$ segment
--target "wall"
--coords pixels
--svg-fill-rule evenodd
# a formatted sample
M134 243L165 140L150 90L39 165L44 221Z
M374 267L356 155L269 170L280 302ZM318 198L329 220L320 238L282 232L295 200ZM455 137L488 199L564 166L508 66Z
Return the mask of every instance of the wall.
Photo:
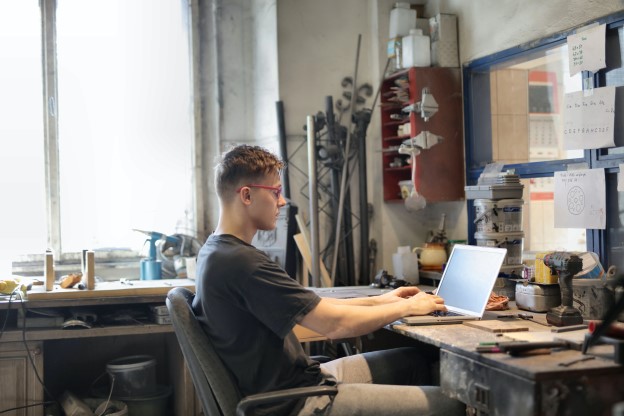
M526 0L522 1L512 0L472 0L468 2L460 0L430 0L427 5L427 13L445 12L458 15L459 28L460 62L464 63L527 42L580 25L593 19L624 9L624 0Z
M270 147L276 148L274 107L278 99L284 102L290 161L291 196L303 215L308 217L307 180L307 156L302 128L308 115L324 110L325 96L332 95L336 101L344 91L340 84L343 77L354 75L357 35L362 35L357 81L370 83L376 89L386 60L385 43L387 39L389 12L393 4L391 0L279 0L255 2L252 6L243 0L215 0L223 9L215 24L223 27L217 32L227 37L218 42L220 103L217 109L221 124L219 143L253 138ZM427 17L442 11L458 15L460 55L460 62L464 63L580 24L624 8L624 0L524 0L428 0L426 7ZM450 239L465 239L467 235L466 201L432 204L418 213L408 213L401 204L384 204L380 190L381 178L379 113L374 111L367 139L368 193L373 209L370 238L375 239L379 250L375 268L391 268L391 255L398 245L421 245L431 230L437 228L442 212L447 214L447 233ZM206 167L210 172L213 152L206 150ZM214 213L208 221L213 227L217 221ZM211 212L216 212L215 201L209 201Z
M218 220L218 204L213 183L215 158L230 145L240 143L254 143L265 146L274 151L278 151L277 130L274 109L278 94L277 41L276 0L208 0L197 2L198 16L197 28L200 46L196 52L196 58L201 62L196 81L202 93L198 104L200 108L202 144L203 188L205 212L205 237L216 227Z
M279 88L280 99L284 101L289 151L294 154L290 163L298 168L290 170L292 197L305 217L309 214L309 206L307 184L307 153L305 148L295 151L303 142L303 127L307 116L324 110L325 95L332 95L335 101L343 92L340 82L344 76L349 76L354 73L357 41L357 34L362 35L358 74L358 84L366 82L371 84L376 92L386 61L386 43L388 36L389 13L394 2L382 0L320 0L313 2L302 0L278 1ZM381 156L380 129L378 109L374 109L367 133L368 200L374 206L370 226L370 238L376 241L378 250L376 264L370 269L373 273L382 268L387 268L392 274L391 255L399 245L419 246L425 241L430 230L437 229L442 213L447 213L447 230L450 238L466 239L466 223L463 202L434 204L417 213L408 213L402 204L385 204L381 190ZM330 230L326 228L321 230L321 242ZM353 207L357 207L356 195L353 195ZM372 97L367 100L366 106L372 106ZM356 247L359 236L356 228ZM357 183L352 183L352 189L357 188Z

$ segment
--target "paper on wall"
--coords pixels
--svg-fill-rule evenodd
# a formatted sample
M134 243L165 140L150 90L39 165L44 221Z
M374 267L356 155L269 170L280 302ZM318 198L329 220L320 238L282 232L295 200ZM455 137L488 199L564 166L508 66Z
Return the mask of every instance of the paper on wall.
M605 42L606 26L603 24L598 26L592 27L576 34L568 36L567 40L568 50L570 77L584 70L593 72L606 67L605 58Z
M606 229L606 200L605 177L604 169L588 169L559 172L555 172L554 206L555 212L555 228L573 228Z
M619 192L623 192L624 190L624 164L619 164L619 171L617 175L617 191Z
M565 94L564 119L563 123L564 145L566 150L579 149L591 149L615 146L613 133L615 110L615 86L600 88L595 88L591 90Z

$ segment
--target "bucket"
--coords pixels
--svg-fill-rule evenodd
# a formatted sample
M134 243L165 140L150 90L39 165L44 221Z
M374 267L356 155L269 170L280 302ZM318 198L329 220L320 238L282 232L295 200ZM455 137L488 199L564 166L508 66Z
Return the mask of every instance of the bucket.
M128 416L143 416L147 415L154 416L166 416L170 414L169 403L169 398L172 393L172 388L169 386L158 386L153 395L140 397L127 397L122 400L128 405Z
M505 265L515 265L522 264L522 257L524 238L524 232L504 233L480 233L478 232L474 235L478 246L496 247L505 248L507 249L507 253L503 263Z
M500 232L521 232L523 224L522 219L522 212L524 201L521 199L505 199L497 201L497 205L499 210L499 217L502 217L502 227L500 228Z
M589 320L602 320L608 310L612 307L615 302L615 291L611 282L614 279L584 279L572 278L573 292L573 306L579 310L583 318Z
M127 407L127 416L167 416L172 414L169 401L173 390L171 386L157 385L154 389L154 394L142 396L115 397L115 399L124 403ZM100 398L100 402L107 399L109 394L108 389L97 388L93 390L94 396Z
M498 277L496 280L493 290L495 293L501 296L507 296L511 301L515 300L515 295L516 281L508 278L504 278Z
M154 394L156 390L156 361L153 357L146 355L136 355L134 356L122 357L111 361L106 365L106 369L113 387L113 397L134 397Z
M593 252L583 252L581 253L577 253L583 262L583 269L578 273L574 276L575 278L590 279L601 279L605 276L605 272L599 259L597 254Z
M497 233L501 231L503 227L502 216L499 216L499 212L496 200L484 199L475 199L473 204L475 208L476 214L474 222L476 226L476 232L481 233Z

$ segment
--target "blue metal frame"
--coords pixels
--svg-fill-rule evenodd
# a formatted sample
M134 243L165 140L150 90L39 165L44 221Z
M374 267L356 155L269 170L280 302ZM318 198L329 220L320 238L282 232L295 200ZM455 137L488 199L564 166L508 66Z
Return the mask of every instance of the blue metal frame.
M464 105L465 157L466 181L468 185L474 185L483 170L483 162L478 163L474 159L476 146L490 146L485 137L474 138L473 131L477 109L473 105L474 96L472 92L473 86L473 74L488 74L492 68L503 64L508 65L516 61L524 61L530 55L539 53L563 44L567 41L567 37L575 33L577 29L593 23L606 24L608 29L613 29L624 25L624 11L587 22L570 29L550 35L541 39L525 43L464 64L462 69L463 81ZM590 168L605 168L606 173L619 172L619 164L624 162L624 154L607 154L605 149L585 150L583 158L505 165L505 169L513 169L523 178L536 178L553 176L554 172L567 170L569 164L586 162ZM608 264L608 233L609 223L606 230L600 230L588 229L586 233L587 239L587 249L598 254L603 264ZM469 220L468 227L468 237L470 244L475 244L474 233L476 228L473 222ZM472 201L467 201L468 219L475 218L475 211ZM593 80L596 87L601 87L605 83L598 71ZM613 197L607 194L607 207ZM588 73L583 73L583 79L591 75ZM484 101L490 98L486 97Z

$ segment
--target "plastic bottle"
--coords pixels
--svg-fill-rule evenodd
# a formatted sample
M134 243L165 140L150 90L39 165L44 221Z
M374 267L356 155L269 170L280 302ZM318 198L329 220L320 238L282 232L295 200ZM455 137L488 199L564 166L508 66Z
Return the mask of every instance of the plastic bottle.
M410 8L410 4L405 2L396 2L394 7L390 12L389 39L405 36L409 34L410 29L414 29L416 25L417 14L416 10Z
M409 68L413 66L418 67L427 67L431 65L430 42L429 36L422 35L422 29L410 29L409 35L402 37L402 68Z

